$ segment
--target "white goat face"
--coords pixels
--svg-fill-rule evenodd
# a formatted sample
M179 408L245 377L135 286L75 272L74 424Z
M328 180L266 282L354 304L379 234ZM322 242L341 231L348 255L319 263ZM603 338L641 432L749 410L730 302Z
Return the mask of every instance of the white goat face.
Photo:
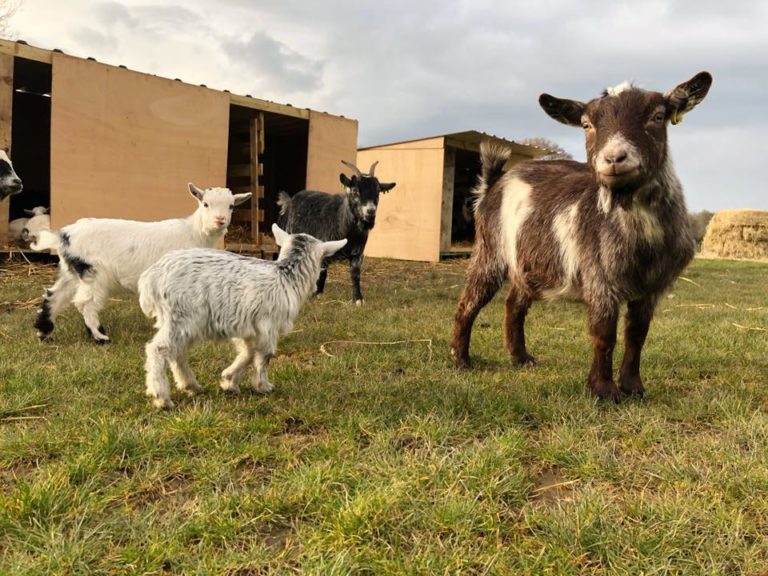
M211 234L223 232L230 225L233 208L251 198L251 193L233 194L228 188L210 188L203 190L189 182L189 191L198 201L199 206L198 210L202 212L203 226L204 233Z
M15 172L13 166L9 157L5 150L0 150L0 201L7 196L20 193L23 188L21 180Z

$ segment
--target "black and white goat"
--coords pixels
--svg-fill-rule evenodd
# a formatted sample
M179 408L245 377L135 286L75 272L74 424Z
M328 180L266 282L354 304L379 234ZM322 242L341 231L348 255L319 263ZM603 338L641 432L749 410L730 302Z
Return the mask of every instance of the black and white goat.
M515 364L534 363L525 346L524 321L532 301L563 295L572 295L585 301L594 355L587 383L594 395L619 401L621 394L643 396L644 390L640 375L640 357L657 301L693 257L695 249L682 189L668 152L667 122L676 123L705 98L713 79L709 73L702 72L665 94L642 90L627 84L607 90L602 97L584 103L543 94L538 101L547 114L565 124L584 127L586 138L587 164L563 160L525 162L506 169L510 151L487 145L482 148L482 174L475 193L476 242L465 286L455 313L451 352L458 367L470 366L469 349L472 325L480 309L489 302L506 278L510 281L504 325L506 346ZM622 303L627 303L625 322L625 352L619 375L619 389L614 382L612 364L619 312Z
M21 193L23 189L22 181L15 172L10 158L5 150L0 150L0 202L7 197L16 194Z
M175 249L199 247L214 247L222 240L230 223L234 207L251 197L251 193L233 194L228 188L210 188L203 190L189 182L188 189L197 202L197 209L189 217L150 222L100 218L83 218L57 232L41 231L38 241L30 245L34 250L57 249L60 257L58 277L54 285L45 291L42 305L34 325L40 340L47 340L53 331L56 316L72 302L83 316L89 334L96 343L106 343L110 341L99 320L99 313L106 303L110 293L119 288L136 292L138 279L142 272L166 253Z
M364 174L354 165L342 160L354 173L350 178L341 172L340 180L348 192L344 195L305 190L297 193L291 198L286 192L280 192L278 202L280 208L279 225L291 234L304 233L325 241L348 239L347 245L323 262L316 288L316 295L323 292L327 274L327 268L330 262L345 259L350 262L350 274L353 290L353 298L358 306L363 304L363 297L360 286L360 278L364 251L370 230L374 227L380 193L386 193L395 187L396 183L380 183L373 173L378 162L372 164L368 173Z

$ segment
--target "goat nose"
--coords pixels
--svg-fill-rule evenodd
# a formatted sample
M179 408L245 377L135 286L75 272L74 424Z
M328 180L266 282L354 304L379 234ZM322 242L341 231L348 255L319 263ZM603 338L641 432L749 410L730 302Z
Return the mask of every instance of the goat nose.
M611 164L620 164L625 161L628 155L625 150L621 150L609 153L604 156L606 163Z

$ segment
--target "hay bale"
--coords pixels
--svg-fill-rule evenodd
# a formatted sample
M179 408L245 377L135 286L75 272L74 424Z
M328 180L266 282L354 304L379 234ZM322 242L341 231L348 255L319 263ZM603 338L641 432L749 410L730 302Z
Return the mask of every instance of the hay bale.
M715 213L708 226L702 244L702 255L729 258L734 258L768 260L768 211L748 210L726 210Z

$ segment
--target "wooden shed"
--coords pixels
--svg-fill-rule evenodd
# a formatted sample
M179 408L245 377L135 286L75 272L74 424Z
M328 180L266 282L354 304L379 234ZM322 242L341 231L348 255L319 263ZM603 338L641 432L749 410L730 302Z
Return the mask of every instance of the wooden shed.
M191 214L196 204L186 190L190 181L202 187L226 185L235 192L253 191L253 199L237 208L227 240L227 248L272 251L272 238L264 235L276 218L276 198L280 189L292 193L304 188L337 191L341 159L356 162L357 121L324 113L163 78L31 46L24 43L0 40L0 146L10 147L13 163L25 186L25 192L0 204L0 249L7 244L8 220L22 215L23 209L41 205L50 206L52 228L58 228L84 216L155 220Z
M440 257L470 252L474 241L474 227L466 203L480 170L479 146L482 141L491 140L512 149L511 163L534 158L548 154L548 150L525 145L475 131L466 131L416 140L362 148L357 151L358 166L364 170L375 161L380 161L375 173L381 182L397 182L395 189L380 198L375 227L370 234L365 255L410 260L439 261Z

